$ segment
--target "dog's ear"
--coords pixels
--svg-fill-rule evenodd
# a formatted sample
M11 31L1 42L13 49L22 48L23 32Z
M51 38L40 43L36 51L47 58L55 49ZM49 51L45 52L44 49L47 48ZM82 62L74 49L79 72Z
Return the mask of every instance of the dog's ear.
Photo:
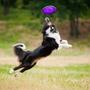
M46 25L43 27L43 30L47 30L49 27L50 26Z

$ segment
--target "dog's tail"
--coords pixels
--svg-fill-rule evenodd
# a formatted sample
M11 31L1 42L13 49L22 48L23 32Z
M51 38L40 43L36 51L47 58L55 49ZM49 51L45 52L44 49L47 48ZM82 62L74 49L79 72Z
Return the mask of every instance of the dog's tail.
M18 44L13 45L14 52L17 57L18 55L19 61L23 58L25 51L26 47L25 44L21 43L16 43Z

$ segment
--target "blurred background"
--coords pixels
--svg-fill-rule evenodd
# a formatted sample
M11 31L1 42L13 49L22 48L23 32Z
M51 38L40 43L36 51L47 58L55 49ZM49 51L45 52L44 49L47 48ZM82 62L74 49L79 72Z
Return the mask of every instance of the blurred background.
M0 90L51 90L90 90L90 1L88 0L0 0ZM26 44L28 50L32 50L36 48L41 44L42 40L42 30L44 19L46 16L41 13L41 9L45 6L47 6L48 5L53 5L57 7L57 11L55 14L48 16L52 21L55 25L59 31L62 38L68 40L69 43L73 45L73 47L69 49L55 50L50 56L46 58L44 58L38 62L37 66L30 70L26 72L19 77L14 77L14 74L10 75L9 72L10 69L18 64L16 56L14 56L13 49L13 44L20 42L25 43L25 46Z
M12 45L18 42L22 42L26 44L31 49L38 46L41 42L42 41L42 37L41 30L42 32L43 22L45 17L46 16L41 13L41 9L45 6L49 5L53 5L57 7L58 10L57 13L53 14L54 15L49 16L54 24L55 24L57 28L60 32L62 38L65 39L69 40L69 41L73 46L73 50L75 50L73 53L72 50L64 54L71 54L75 55L80 54L90 54L89 50L90 48L90 41L89 43L90 35L90 19L89 21L90 15L90 4L89 0L52 0L0 0L0 49L1 53L12 52L9 50L12 50ZM63 54L65 53L60 53Z

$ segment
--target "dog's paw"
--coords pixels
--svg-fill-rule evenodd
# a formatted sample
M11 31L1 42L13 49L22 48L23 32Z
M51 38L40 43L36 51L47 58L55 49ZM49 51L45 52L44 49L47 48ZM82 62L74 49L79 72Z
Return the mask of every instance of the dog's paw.
M68 44L68 48L71 48L73 46L70 44Z
M12 68L9 70L9 74L15 73L14 72L14 70Z

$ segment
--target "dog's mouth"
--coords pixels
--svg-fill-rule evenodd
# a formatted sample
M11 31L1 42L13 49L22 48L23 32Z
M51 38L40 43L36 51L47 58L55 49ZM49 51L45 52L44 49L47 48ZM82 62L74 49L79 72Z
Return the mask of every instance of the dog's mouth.
M47 16L45 19L45 23L49 26L53 25L52 24L49 18Z

